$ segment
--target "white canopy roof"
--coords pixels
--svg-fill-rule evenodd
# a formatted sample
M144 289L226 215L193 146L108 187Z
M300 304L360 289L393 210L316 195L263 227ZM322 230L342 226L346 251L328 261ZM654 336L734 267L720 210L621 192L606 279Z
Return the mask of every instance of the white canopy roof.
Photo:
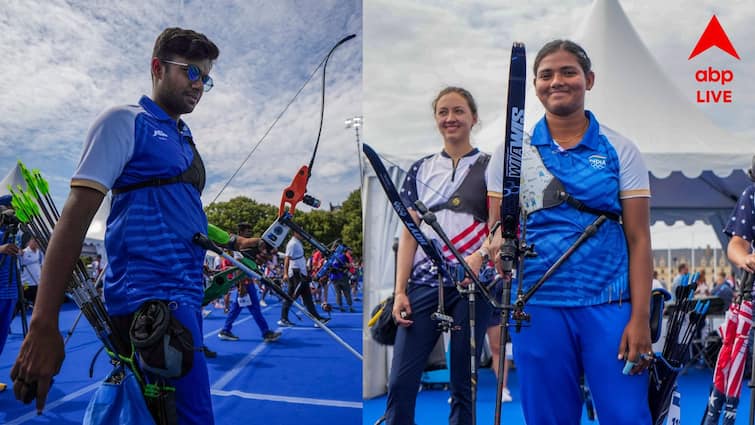
M596 76L595 86L586 96L586 106L595 113L600 122L633 140L638 146L652 174L662 179L674 171L679 171L687 177L697 177L706 169L721 177L729 176L733 170L749 169L753 143L716 126L698 107L688 100L666 75L646 47L628 19L617 0L596 0L581 29L572 39L584 47L591 59ZM477 138L482 150L490 151L501 142L505 127L505 115L482 130ZM526 126L531 128L545 113L531 85L527 95ZM528 58L530 67L536 51L531 50ZM530 82L532 76L528 68Z

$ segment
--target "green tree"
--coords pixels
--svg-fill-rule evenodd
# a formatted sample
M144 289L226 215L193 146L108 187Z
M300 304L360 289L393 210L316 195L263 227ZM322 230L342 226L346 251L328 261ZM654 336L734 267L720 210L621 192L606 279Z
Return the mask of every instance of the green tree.
M343 204L340 210L337 211L337 214L342 216L344 225L341 231L341 238L344 244L350 247L356 257L362 258L362 218L361 191L358 189L351 192Z
M337 240L341 240L341 230L345 224L342 219L337 213L318 210L314 210L304 213L298 213L293 217L293 221L320 242L330 248L333 242ZM312 247L305 243L305 251L307 255L311 255L312 251Z
M273 223L277 216L277 208L271 205L259 203L247 197L241 196L232 199L226 202L218 202L205 207L205 211L209 222L229 232L236 232L238 223L243 222L249 222L253 227L253 234L260 235Z
M332 243L337 240L351 248L356 257L362 257L362 219L360 191L357 189L350 193L339 210L333 211L314 210L307 212L296 212L292 221L300 226L317 240L330 248ZM209 222L229 232L235 232L239 222L247 222L252 225L254 236L260 236L274 222L277 217L278 208L272 205L259 203L247 197L241 196L225 202L214 203L204 208ZM312 255L313 247L309 244L305 243L305 251L307 255Z

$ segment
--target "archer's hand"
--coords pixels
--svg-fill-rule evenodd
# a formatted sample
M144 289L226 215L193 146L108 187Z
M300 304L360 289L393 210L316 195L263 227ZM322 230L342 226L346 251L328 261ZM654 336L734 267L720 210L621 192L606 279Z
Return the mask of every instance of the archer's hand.
M36 326L33 321L23 342L15 363L12 368L10 376L13 381L13 388L16 399L22 401L27 404L36 398L36 406L38 414L42 412L54 376L59 372L65 356L63 340L57 326Z
M738 267L750 273L755 273L755 253L751 254L750 254L743 258L743 260L740 264L736 264Z
M394 297L394 301L392 313L394 321L400 326L407 327L413 324L413 320L410 320L412 311L410 303L408 297L405 293L397 293Z
M260 238L249 238L238 236L238 246L240 251L250 251L253 253L254 261L259 265L263 265L268 261L272 259L276 252L276 249Z
M621 340L618 352L618 359L632 361L635 365L630 372L631 375L640 373L649 366L652 360L653 353L650 332L649 321L647 317L643 318L636 318L633 316L625 327Z
M1 254L10 255L19 255L21 254L21 250L15 244L9 243L8 244L0 245L0 252Z
M477 251L468 256L464 258L465 261L476 277L479 277L480 272L484 264L483 258ZM460 284L464 287L467 287L473 280L467 275Z

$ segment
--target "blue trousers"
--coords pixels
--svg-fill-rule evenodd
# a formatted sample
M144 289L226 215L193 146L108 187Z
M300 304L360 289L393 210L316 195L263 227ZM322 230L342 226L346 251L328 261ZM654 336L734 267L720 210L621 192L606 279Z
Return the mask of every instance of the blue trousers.
M386 425L414 425L416 398L422 375L430 354L441 334L431 316L437 309L438 297L438 289L426 286L410 284L407 292L412 310L411 318L414 322L412 326L398 328L389 380L386 414ZM469 309L468 299L461 296L455 288L444 288L445 313L454 317L454 327L451 332L450 353L450 387L452 398L449 425L471 425L471 409L470 354ZM477 353L475 358L479 358L491 308L487 302L478 295L475 307L476 321L475 332Z
M10 328L11 322L16 304L17 304L17 299L0 299L0 354L2 354L4 347Z
M247 308L252 315L263 336L270 331L270 328L262 314L259 299L254 284L248 284L246 288L251 300L251 304ZM234 322L238 317L241 311L241 307L238 303L237 297L234 297L222 331L230 332Z
M530 326L522 328L520 333L512 332L514 357L521 388L522 406L526 423L530 425L579 425L583 406L580 378L583 373L590 388L598 418L601 423L616 425L642 425L651 423L648 401L649 376L646 371L639 375L622 375L624 361L617 360L618 349L622 334L631 314L631 305L627 302L585 307L560 308L539 306L529 306L524 310L531 315Z

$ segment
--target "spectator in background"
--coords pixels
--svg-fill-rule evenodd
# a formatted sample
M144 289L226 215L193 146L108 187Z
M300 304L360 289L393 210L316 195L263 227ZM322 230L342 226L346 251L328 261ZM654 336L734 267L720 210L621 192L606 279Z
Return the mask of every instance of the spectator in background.
M705 269L699 271L699 276L697 282L697 287L695 291L695 297L707 297L711 295L711 286L708 284Z
M297 297L301 296L305 306L309 313L324 324L330 320L329 318L321 317L315 309L308 283L305 256L300 234L293 232L292 236L286 246L283 273L283 280L287 282L288 286L287 290L290 297L295 301ZM289 327L294 325L288 319L288 315L292 302L285 300L281 312L281 318L278 322L278 326Z
M320 251L316 250L310 258L310 275L316 283L315 294L315 302L321 302L324 310L328 304L328 296L329 282L327 274L319 279L316 278L319 271L325 262L325 259Z
M345 313L346 309L343 305L343 297L345 299L349 312L355 312L352 306L352 300L349 274L348 272L351 265L351 260L347 251L339 254L335 253L331 254L335 257L330 269L328 270L330 282L332 280L336 293L336 302L340 311Z
M229 312L222 330L218 333L218 338L222 340L232 341L236 341L240 338L232 333L231 330L234 322L240 314L242 307L247 307L255 322L259 328L265 342L273 342L280 338L281 332L271 330L261 311L259 299L258 299L255 286L251 279L246 278L239 283L231 302ZM223 258L221 265L223 271L233 265L227 259Z
M733 300L734 296L734 289L732 284L726 278L726 272L720 272L715 282L715 286L712 291L711 295L722 299L725 307L727 310Z
M91 276L92 281L96 281L97 278L100 274L102 270L102 257L99 253L94 260L92 262L90 266L90 270Z
M28 241L27 247L23 251L20 261L22 282L24 286L24 297L27 302L34 303L36 296L41 270L41 266L44 256L38 245L37 241L33 238Z
M658 289L656 288L666 289L662 282L658 279L658 273L655 269L653 272L652 289Z
M688 275L689 271L688 267L685 263L681 263L678 267L678 275L673 279L672 284L671 290L672 300L676 300L676 289L681 283L683 276Z

